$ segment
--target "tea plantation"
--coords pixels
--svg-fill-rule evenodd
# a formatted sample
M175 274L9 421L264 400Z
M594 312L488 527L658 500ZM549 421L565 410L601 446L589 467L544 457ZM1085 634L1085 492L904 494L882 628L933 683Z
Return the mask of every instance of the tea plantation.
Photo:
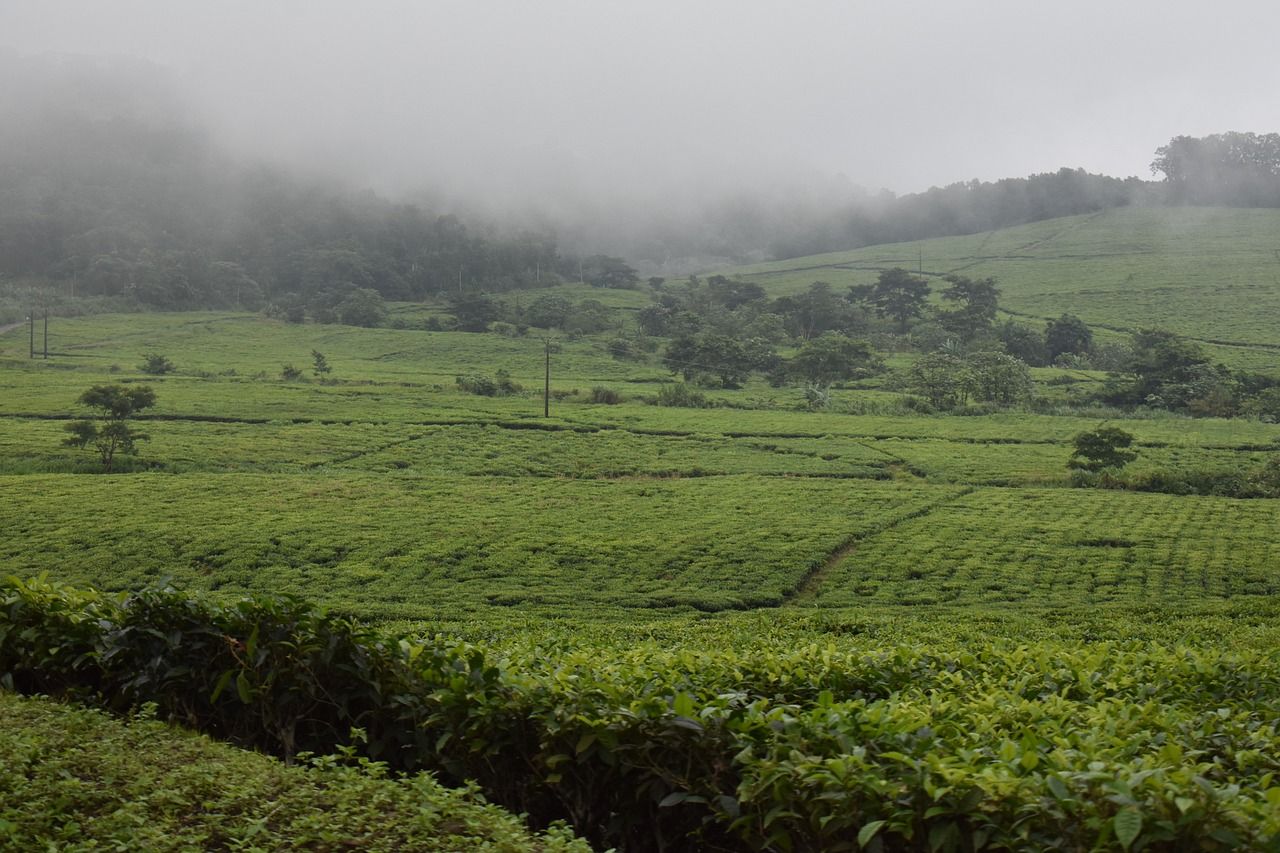
M0 334L0 577L0 681L7 689L72 697L128 715L141 709L293 761L304 753L344 755L305 770L230 752L144 721L122 725L91 713L0 695L0 791L18 774L38 793L72 803L49 779L59 766L81 779L135 774L128 750L159 749L174 801L113 799L86 781L75 789L92 822L33 824L37 812L0 797L0 841L89 847L127 838L130 825L164 836L182 798L217 788L222 766L264 789L299 786L283 812L262 816L249 797L222 803L228 822L174 827L173 842L229 846L262 820L265 832L306 832L310 799L349 810L351 840L367 829L366 797L433 837L501 849L575 849L564 830L532 835L473 797L443 792L419 772L478 788L540 831L560 819L594 847L636 850L1280 850L1280 499L1152 486L1189 471L1208 484L1245 482L1280 453L1280 425L1258 418L1211 419L1054 403L1066 382L1102 382L1089 371L1043 368L1033 374L1046 405L952 414L912 412L880 378L832 387L830 406L810 412L803 388L750 379L741 389L704 391L706 408L657 405L672 376L656 354L610 352L608 335L499 334L294 324L244 312L53 317L49 359L29 359L26 327ZM888 264L1000 277L1008 313L1048 318L1071 309L1107 336L1159 319L1233 366L1274 373L1280 360L1274 211L1116 211L997 232L750 267L742 274L779 295L813 282L868 283ZM62 443L90 385L151 386L157 402L131 422L150 437L106 474L95 454ZM1076 435L1106 422L1134 435L1133 487L1083 488L1066 465ZM567 285L556 290L603 301L627 330L644 297ZM177 369L163 376L140 373L143 353L165 353ZM472 394L466 377L506 378L507 394ZM393 317L437 316L442 306L399 305ZM312 374L312 351L322 351L333 373ZM549 418L540 386L550 348ZM199 755L200 773L181 771L186 755ZM75 753L70 736L102 745Z

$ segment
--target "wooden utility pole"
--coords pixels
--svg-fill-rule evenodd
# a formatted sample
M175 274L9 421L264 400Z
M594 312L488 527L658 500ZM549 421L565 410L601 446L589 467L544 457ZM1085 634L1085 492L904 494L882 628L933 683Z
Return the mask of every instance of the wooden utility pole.
M34 306L29 311L29 357L34 360Z
M545 349L545 368L544 391L544 418L549 418L549 394L550 390L549 386L550 378L550 339L544 339Z
M43 319L43 358L47 360L48 358L48 310L46 306L44 310Z

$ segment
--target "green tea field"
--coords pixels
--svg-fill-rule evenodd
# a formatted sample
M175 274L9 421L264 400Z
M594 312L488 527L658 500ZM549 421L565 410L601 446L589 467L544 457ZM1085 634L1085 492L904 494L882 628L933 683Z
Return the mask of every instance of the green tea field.
M1271 601L1280 579L1273 536L1276 501L1071 490L1065 464L1072 436L1098 423L1089 417L1008 412L971 417L803 412L796 390L757 384L721 396L742 401L731 408L685 409L648 404L665 373L657 363L611 358L593 338L563 342L553 358L551 417L543 418L539 380L544 345L531 337L290 325L246 314L155 314L58 320L50 360L15 358L24 329L8 333L0 399L0 568L118 591L166 581L227 596L287 591L367 618L474 624L532 612L585 624L744 611L1017 607L1022 614L1164 604L1182 611ZM1187 419L1170 415L1125 421L1138 440L1137 472L1183 467L1220 472L1262 463L1280 447L1280 426L1248 420ZM108 380L150 384L159 403L139 421L150 437L119 474L102 475L90 455L61 443L82 389ZM507 370L526 390L504 397L475 396L453 385L452 376ZM312 349L326 352L336 378L282 380L281 362L307 363ZM178 371L155 378L137 373L141 352L172 352ZM622 393L617 404L593 403L588 389L604 384ZM849 401L882 391L838 391Z
M538 837L413 775L392 786L386 771L431 771L449 785L473 785L541 830L562 819L595 848L688 850L1273 849L1279 838L1280 501L1246 489L1280 453L1280 425L1261 417L1216 418L1080 404L1063 387L1104 382L1101 372L1054 367L1031 372L1040 404L923 414L882 376L831 386L829 404L812 411L804 387L752 377L739 388L708 388L695 408L663 402L673 377L656 352L611 352L608 335L439 331L290 323L242 312L60 316L50 321L50 358L28 358L28 328L0 333L0 578L0 686L83 698L128 714L142 707L288 759L318 751L346 757L317 760L318 796L342 801L348 784L401 808L407 788L468 816L427 832L510 836L505 849L572 847L563 828ZM1114 332L1155 320L1171 324L1241 369L1276 370L1265 212L1179 211L1215 244L1223 274L1170 257L1163 240L1209 249L1155 227L1153 212L1122 211L987 235L849 253L810 265L756 267L745 274L781 294L817 279L861 284L924 249L926 267L999 275L1008 312L1047 317L1069 309ZM156 400L130 422L145 438L108 473L94 452L64 443L88 387L152 388ZM1130 483L1082 481L1066 466L1077 435L1105 425L1133 435ZM0 832L50 833L34 810L0 809ZM275 831L303 832L309 805L253 818ZM624 333L646 300L631 291L605 296ZM53 709L1 698L7 720L52 719ZM86 838L125 838L112 816L82 828ZM82 715L53 724L68 736L106 723ZM140 366L146 354L165 354L174 370L150 376ZM400 304L393 313L416 322L441 306ZM108 738L164 737L141 722ZM14 729L15 749L32 749L38 736ZM920 356L896 351L885 358L898 369ZM376 762L337 777L339 763ZM160 803L148 826L170 819ZM311 369L319 351L332 372Z

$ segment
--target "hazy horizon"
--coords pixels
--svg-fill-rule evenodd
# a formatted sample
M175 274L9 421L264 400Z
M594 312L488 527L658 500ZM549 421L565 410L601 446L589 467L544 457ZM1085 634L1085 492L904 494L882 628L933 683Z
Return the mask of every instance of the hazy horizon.
M970 179L992 180L1071 167L1118 176L1148 177L1152 151L1174 135L1271 129L1280 70L1270 51L1280 7L1251 3L1219 3L1210 22L1198 7L1149 3L1075 3L1070 17L1012 2L868 4L659 3L636 6L600 2L303 4L125 2L16 2L0 11L0 45L24 55L61 54L125 57L163 66L189 110L234 151L331 173L394 196L428 190L507 205L556 196L677 200L702 192L850 184L905 193Z

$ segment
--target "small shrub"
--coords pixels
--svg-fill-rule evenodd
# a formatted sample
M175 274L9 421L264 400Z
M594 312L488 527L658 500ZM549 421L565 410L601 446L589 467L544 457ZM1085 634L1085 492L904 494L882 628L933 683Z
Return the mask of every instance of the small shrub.
M296 381L302 378L302 371L291 364L283 364L281 371L281 378L286 381Z
M707 408L712 405L705 395L686 384L673 382L665 384L660 388L656 397L655 404L661 406L695 408Z
M830 407L831 399L829 387L813 383L806 383L804 390L804 395L807 408L812 411L824 410Z
M512 380L510 373L504 370L499 370L494 378L479 374L456 377L455 383L459 389L481 396L504 396L517 393L523 390L522 386Z
M318 378L331 373L331 369L324 354L316 350L312 350L313 368L313 372Z
M591 389L589 398L590 402L599 404L614 405L622 402L622 397L617 391L603 386L596 386Z
M141 372L151 375L163 375L171 373L176 369L172 362L165 355L158 353L147 353L143 355L143 362L140 366Z

